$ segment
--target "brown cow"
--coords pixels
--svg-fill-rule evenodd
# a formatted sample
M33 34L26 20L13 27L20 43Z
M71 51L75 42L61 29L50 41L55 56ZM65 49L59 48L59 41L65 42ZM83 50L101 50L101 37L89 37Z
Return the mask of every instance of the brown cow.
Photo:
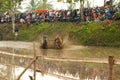
M60 35L57 35L54 41L55 42L55 46L57 49L61 49L63 46L63 41Z

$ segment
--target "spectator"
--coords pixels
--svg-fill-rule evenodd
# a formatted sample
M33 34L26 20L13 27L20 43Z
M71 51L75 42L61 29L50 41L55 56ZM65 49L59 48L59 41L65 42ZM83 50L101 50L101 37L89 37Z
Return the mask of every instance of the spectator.
M105 24L106 24L106 28L107 27L110 25L110 21L108 19Z
M18 32L19 30L17 26L15 29L15 40L19 39L18 38Z
M0 33L0 40L4 39L3 38L1 30Z

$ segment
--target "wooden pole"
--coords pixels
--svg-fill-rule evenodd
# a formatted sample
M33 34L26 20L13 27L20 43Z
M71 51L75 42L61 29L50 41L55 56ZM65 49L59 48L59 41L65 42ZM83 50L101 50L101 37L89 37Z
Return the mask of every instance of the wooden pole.
M34 80L36 80L36 59L34 62ZM36 55L35 43L33 44L34 52L34 57L35 59Z
M29 67L33 64L35 60L37 60L38 57L35 57L30 63L23 71L16 80L19 80L21 77Z
M109 56L109 60L108 58L109 64L109 76L108 80L113 80L113 69L114 61L116 60L112 59L115 57L113 56Z

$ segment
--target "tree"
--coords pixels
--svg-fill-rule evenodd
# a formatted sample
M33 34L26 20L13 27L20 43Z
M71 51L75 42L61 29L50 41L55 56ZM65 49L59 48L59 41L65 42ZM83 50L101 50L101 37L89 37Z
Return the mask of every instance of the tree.
M40 1L32 0L30 2L25 5L27 5L26 10L27 8L26 12L32 12L37 9L38 5L39 5Z
M106 4L106 0L104 0L104 7Z
M67 4L68 3L72 4L73 2L78 3L79 1L80 5L80 15L83 20L83 11L85 0L67 0ZM59 0L62 1L64 0ZM71 7L71 6L70 5L70 7ZM73 7L72 6L72 8L73 8Z
M70 7L69 5L68 9L71 10L75 7L75 4L71 3L70 2Z
M113 2L113 0L110 0L110 6L112 6Z
M67 3L72 3L72 0L67 0Z
M118 4L119 8L120 6L120 1Z
M75 7L75 3L72 2L72 0L67 0L67 3L71 4L70 5L68 8L68 9L73 10Z
M57 0L57 2L62 2L64 0Z
M53 8L53 5L47 2L47 0L41 0L40 4L39 4L37 9L50 10L54 9Z
M82 20L83 18L83 11L85 0L74 0L75 2L79 2L80 4L80 14Z
M14 34L15 26L15 15L17 10L16 10L18 6L18 4L19 6L22 1L23 0L21 0L0 0L1 10L1 11L5 12L5 11L9 13L10 14L12 18L12 22L13 32Z
M90 2L87 0L87 8L90 8L91 2Z
M26 12L31 12L37 9L41 9L48 10L53 9L53 8L52 4L50 4L46 1L48 0L42 0L38 1L34 0L31 0L29 4L28 2L26 9L27 9Z

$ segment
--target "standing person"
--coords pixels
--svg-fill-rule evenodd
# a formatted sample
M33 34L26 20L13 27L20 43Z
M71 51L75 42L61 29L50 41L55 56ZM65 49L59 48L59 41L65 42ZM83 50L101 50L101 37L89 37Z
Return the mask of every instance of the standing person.
M110 21L108 20L106 20L105 25L106 23L106 27L110 26Z
M26 26L29 27L30 25L30 20L27 20L26 22Z
M95 21L97 17L96 12L93 12L92 17L93 15L94 21Z
M18 32L19 30L17 26L15 29L15 40L19 39L18 38Z
M42 47L43 49L47 49L48 48L47 41L47 36L45 35L43 35Z
M0 40L4 39L3 38L1 30L0 33Z
M20 18L20 22L21 24L25 23L25 20L22 18Z
M30 13L27 13L26 16L26 21L27 19L26 24L28 28L30 24Z
M1 17L1 23L4 23L4 19L5 18Z

